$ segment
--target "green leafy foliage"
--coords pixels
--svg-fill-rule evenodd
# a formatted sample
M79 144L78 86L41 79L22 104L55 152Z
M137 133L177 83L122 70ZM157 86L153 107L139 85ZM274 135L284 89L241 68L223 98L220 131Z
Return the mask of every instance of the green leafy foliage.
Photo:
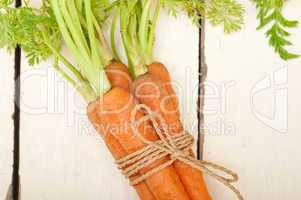
M223 26L225 33L230 33L236 31L240 29L243 23L243 19L244 9L242 5L238 3L234 0L212 0L208 1L194 0L163 0L163 6L169 9L171 15L176 16L179 11L183 11L192 19L193 23L199 25L201 17L206 17L214 26L221 25Z
M225 33L231 33L241 29L244 20L243 17L245 11L242 5L234 0L209 0L211 1L206 1L207 3L206 8L206 16L213 26L222 25Z
M48 39L55 48L59 49L61 44L61 38L60 33L55 21L51 10L49 6L45 3L41 9L29 8L31 7L12 8L7 6L1 8L0 17L0 33L0 48L4 47L10 51L14 49L18 44L25 53L28 60L29 64L33 65L39 62L48 58L52 53L52 52L45 43L42 32L47 35Z
M3 8L7 7L13 4L14 1L12 0L0 0L0 9Z
M118 2L116 1L112 2L109 0L93 0L91 1L93 12L94 14L97 19L98 23L101 24L105 23L110 15L115 6Z
M269 25L270 25L266 33L266 35L269 41L269 45L273 47L275 51L282 59L286 60L296 58L300 56L289 52L285 47L292 44L288 39L290 33L285 29L290 28L294 28L298 26L298 21L294 20L289 20L283 16L282 12L284 5L284 0L255 0L256 6L258 10L258 14L257 17L260 23L257 29L261 29Z
M203 1L199 0L162 0L162 3L164 7L168 9L170 14L173 16L177 16L177 13L180 11L184 11L192 20L194 24L199 25L199 24L201 17L205 15L205 5L206 5Z
M12 0L0 0L0 48L5 48L11 51L19 45L25 54L30 65L38 64L41 60L47 60L52 54L54 58L54 68L68 81L69 81L84 98L88 102L95 99L97 94L100 94L101 90L109 89L110 85L101 67L102 57L106 53L105 41L101 31L100 24L106 20L110 13L110 3L105 0L62 0L42 0L42 6L39 8L35 8L30 5L28 0L23 0L23 7L14 8ZM65 44L69 44L75 42L76 45L66 45L67 49L73 53L80 52L76 57L77 66L73 66L64 56L60 51L63 39ZM72 37L68 40L62 35ZM97 82L97 87L92 87L95 82ZM99 88L101 82L104 86ZM79 84L84 87L78 87Z

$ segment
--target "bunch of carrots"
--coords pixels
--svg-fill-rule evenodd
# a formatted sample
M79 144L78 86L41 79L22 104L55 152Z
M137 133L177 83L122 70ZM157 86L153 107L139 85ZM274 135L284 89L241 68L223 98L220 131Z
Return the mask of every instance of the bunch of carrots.
M126 125L131 123L131 113L137 104L143 104L149 107L152 111L160 114L164 119L170 134L177 134L183 132L183 127L180 116L178 99L171 83L171 78L167 69L163 64L155 60L153 56L156 23L158 19L161 8L165 7L173 13L183 10L196 24L204 9L200 1L190 0L120 0L111 2L104 0L45 0L39 9L30 7L29 2L24 2L25 6L18 8L11 8L11 1L4 1L0 3L0 30L3 34L0 38L0 47L11 49L19 45L27 55L31 65L53 56L53 66L79 93L87 103L87 114L90 121L101 136L115 159L119 159L145 147L144 143L135 135L131 127ZM176 161L173 165L165 168L134 186L141 200L207 200L211 199L209 195L201 172L180 161ZM138 127L140 134L151 141L157 141L159 138L150 122L145 122ZM166 161L170 158L166 156L141 169L134 177L147 172ZM121 37L127 60L127 65L121 61L116 43L116 36ZM103 33L104 24L110 21L110 46ZM75 61L75 65L71 63L61 50L62 45L65 45ZM146 114L139 110L136 120L140 119ZM113 126L122 128L111 130ZM193 155L192 149L189 154Z

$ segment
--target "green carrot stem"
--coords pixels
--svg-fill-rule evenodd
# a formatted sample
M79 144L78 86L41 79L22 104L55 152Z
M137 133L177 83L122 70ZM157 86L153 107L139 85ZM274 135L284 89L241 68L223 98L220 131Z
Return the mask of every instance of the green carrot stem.
M143 55L145 55L147 47L148 41L149 22L150 17L151 1L152 0L147 0L143 6L143 9L141 19L139 25L138 37L139 39L141 51Z
M95 46L96 40L95 31L93 21L93 16L91 8L91 4L90 0L84 0L84 6L85 10L87 27L89 39L91 52L90 51L91 55L92 64L95 66L101 66L99 54L98 50L96 44Z
M144 55L144 51L142 49L147 46L142 44L141 45L142 37L140 41L139 35L139 31L137 27L141 25L137 20L139 20L136 12L134 6L129 8L124 1L122 1L120 7L120 12L119 10L120 18L120 22L121 36L124 48L127 56L129 69L133 78L135 78L147 72L147 68L146 68L143 55ZM145 32L143 32L144 37L145 39ZM149 15L145 15L146 19ZM144 26L147 25L145 22ZM137 1L136 4L138 3Z
M79 51L82 55L84 57L88 60L89 58L90 50L88 44L82 31L81 31L76 28L80 27L80 23L78 26L74 24L77 23L71 16L69 12L69 10L74 10L71 7L68 11L68 8L67 10L66 0L62 0L64 1L62 3L61 0L58 1L61 2L60 7L63 18L75 43L74 43L77 47L77 51ZM77 13L73 13L76 15L77 15ZM67 4L70 5L72 4Z
M99 41L100 49L100 57L102 61L104 66L106 66L110 64L114 58L114 57L111 52L104 37L103 33L97 21L96 17L95 17L92 12L93 23L96 30Z
M118 15L118 11L116 11L116 12L113 16L111 27L110 34L110 41L112 50L114 57L117 61L120 61L120 57L116 47L116 43L115 36L117 24Z
M60 53L53 47L43 30L42 31L41 29L45 44L49 47L55 56L54 67L67 81L77 89L86 101L96 99L96 95L89 83L75 67ZM75 80L69 76L67 72L61 68L58 64L58 60L59 60L69 69L73 76L77 78L77 80Z
M153 48L155 36L155 30L161 6L162 6L162 0L157 0L157 2L156 6L152 20L152 22L150 30L149 35L147 46L146 57L146 64L151 64L152 61L153 63Z
M71 85L76 86L77 84L75 80L73 80L73 78L66 73L65 70L64 70L59 66L58 62L58 58L56 57L55 56L55 60L53 65L56 70L65 78L63 79L66 79Z
M108 80L101 64L99 48L97 39L95 35L95 32L91 7L91 4L89 0L85 0L83 5L85 10L86 17L85 19L87 24L88 38L83 34L82 28L82 24L79 24L80 20L80 16L75 8L74 4L68 4L68 7L64 2L63 5L59 5L59 0L51 0L52 5L56 19L63 37L69 49L74 56L84 76L89 82L97 96L102 95L111 88L111 86ZM71 16L75 16L77 20L72 20Z
M80 82L80 84L72 79L63 69L59 66L58 61L55 61L54 66L55 69L61 74L63 78L69 82L79 93L87 103L89 103L95 100L97 97L93 91L91 90L90 89L89 83L85 82Z

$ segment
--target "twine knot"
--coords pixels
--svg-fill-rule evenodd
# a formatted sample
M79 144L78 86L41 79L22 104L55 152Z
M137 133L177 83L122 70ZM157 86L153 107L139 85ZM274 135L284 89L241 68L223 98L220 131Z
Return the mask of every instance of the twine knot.
M170 157L172 160L176 160L180 158L181 157L185 157L185 153L184 152L179 150L175 150L175 151L171 153Z
M230 189L237 197L240 200L244 199L238 189L237 189L231 184L239 179L238 178L237 174L226 168L217 164L208 161L198 160L189 154L189 152L194 142L193 136L186 132L179 133L172 136L167 129L166 122L160 114L152 112L150 108L143 104L140 104L135 106L135 107L131 113L131 127L134 133L146 146L143 148L116 161L116 163L123 173L130 181L130 185L135 185L143 181L154 174L171 165L176 161L180 161L204 173L220 182ZM151 121L152 124L160 140L153 142L143 137L139 132L138 127L146 121ZM137 174L141 169L162 158L169 155L170 159L149 171L143 174L138 176ZM139 110L145 111L145 116L136 121L136 115ZM226 175L220 175L220 173L224 173ZM133 175L137 175L134 178Z

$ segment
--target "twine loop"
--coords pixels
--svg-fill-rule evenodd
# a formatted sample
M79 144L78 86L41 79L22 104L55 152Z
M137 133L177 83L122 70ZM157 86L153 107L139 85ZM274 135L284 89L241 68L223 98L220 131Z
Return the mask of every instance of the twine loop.
M130 185L135 185L143 181L154 174L171 165L176 161L180 161L204 173L220 182L230 189L237 197L240 200L244 199L238 189L234 187L232 183L238 181L238 175L232 171L220 165L210 162L202 160L198 160L190 154L190 150L194 142L194 139L192 135L184 131L175 135L171 135L168 130L166 122L160 114L152 112L150 108L143 104L137 104L131 113L131 127L134 133L146 146L143 148L116 161L118 168L122 170L122 172L130 181ZM138 126L149 120L152 124L160 140L154 142L147 139L139 133ZM137 175L141 169L166 156L169 156L169 159L146 173ZM137 111L142 111L146 114L138 120L136 120Z

